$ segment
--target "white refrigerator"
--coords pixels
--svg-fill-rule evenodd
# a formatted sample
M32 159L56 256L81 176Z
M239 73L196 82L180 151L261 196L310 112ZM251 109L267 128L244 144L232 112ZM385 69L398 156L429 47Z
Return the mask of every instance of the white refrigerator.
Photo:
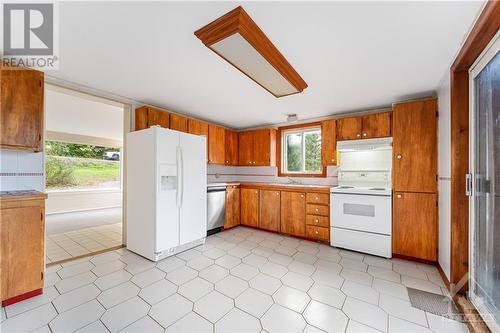
M206 138L154 126L147 129L128 133L126 149L126 219L127 249L153 261L157 261L167 257L204 243L207 232L207 201Z

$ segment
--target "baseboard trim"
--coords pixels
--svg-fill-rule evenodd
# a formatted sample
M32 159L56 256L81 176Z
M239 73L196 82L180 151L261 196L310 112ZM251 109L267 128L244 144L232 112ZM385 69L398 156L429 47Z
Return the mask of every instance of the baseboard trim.
M392 258L401 259L415 262L425 264L437 266L437 262L429 260L419 258L392 253Z

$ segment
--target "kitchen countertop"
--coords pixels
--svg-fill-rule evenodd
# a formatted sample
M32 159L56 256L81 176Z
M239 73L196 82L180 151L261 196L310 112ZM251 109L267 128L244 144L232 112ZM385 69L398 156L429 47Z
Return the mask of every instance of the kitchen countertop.
M249 188L254 187L273 189L301 190L304 191L325 192L329 193L331 186L325 185L298 184L282 183L277 183L255 182L228 182L224 183L208 183L206 187L223 186L234 185L238 185Z
M45 199L47 198L47 194L38 191L32 190L20 190L18 191L0 191L0 201L4 202L5 201L29 200L40 199Z

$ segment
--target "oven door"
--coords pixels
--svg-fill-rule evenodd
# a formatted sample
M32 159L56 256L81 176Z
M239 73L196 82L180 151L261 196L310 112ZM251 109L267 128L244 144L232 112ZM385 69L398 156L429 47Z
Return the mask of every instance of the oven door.
M391 196L367 195L332 193L331 198L331 226L335 227L387 235L390 235L392 230L392 213Z

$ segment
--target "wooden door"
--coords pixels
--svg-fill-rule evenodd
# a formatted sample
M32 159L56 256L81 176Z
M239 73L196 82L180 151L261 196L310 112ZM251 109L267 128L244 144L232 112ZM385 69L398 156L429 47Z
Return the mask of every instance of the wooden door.
M366 139L370 138L374 138L391 137L391 112L384 112L382 113L373 114L362 117L362 138Z
M208 162L211 164L225 164L225 128L216 125L209 124L209 142L208 157L209 155Z
M337 140L344 140L361 139L362 127L362 117L350 117L346 118L336 119L337 129Z
M190 118L189 120L188 118L188 133L196 135L203 136L206 138L206 159L208 163L208 155L209 147L208 136L209 132L208 127L208 123L206 122Z
M322 162L323 166L336 165L336 120L326 120L321 122L322 150Z
M261 129L259 130L255 130L253 136L253 151L254 149L253 164L255 166L275 166L275 162L276 158L275 150L276 130L272 129Z
M238 152L238 164L241 166L249 166L253 165L254 149L254 143L253 145L254 137L254 131L247 131L243 132L238 132L238 145L239 143Z
M226 192L226 220L224 228L230 228L236 226L240 224L240 189L236 186L228 186Z
M281 232L292 235L305 237L306 215L306 202L305 193L295 192L281 191L281 221L280 228Z
M240 188L240 221L242 225L246 225L254 227L259 227L259 189Z
M433 261L437 260L437 194L421 193L395 192L393 199L393 253L397 254L426 260Z
M145 106L138 108L135 111L135 130L140 130L148 128L148 108Z
M154 125L159 125L163 128L170 128L170 115L168 112L157 109L151 107L147 107L147 127L150 127Z
M28 292L43 288L44 254L44 231L43 208L39 206L29 206L27 207L7 208L1 210L2 219L0 224L1 256L1 299L3 300L24 294Z
M170 114L170 129L171 129L183 132L188 132L188 119L185 117L180 115L174 114Z
M259 228L272 231L278 232L280 229L280 212L281 200L280 191L272 190L260 190L260 211Z
M234 166L238 165L238 133L234 131L225 129L225 164L228 165Z
M420 192L433 193L437 191L437 132L436 125L437 99L429 99L427 100L395 104L393 109L393 186L395 191Z
M0 124L1 131L0 140L0 146L28 150L39 151L43 151L43 141L42 141L44 114L44 76L43 72L33 70L19 69L2 69L1 74Z

